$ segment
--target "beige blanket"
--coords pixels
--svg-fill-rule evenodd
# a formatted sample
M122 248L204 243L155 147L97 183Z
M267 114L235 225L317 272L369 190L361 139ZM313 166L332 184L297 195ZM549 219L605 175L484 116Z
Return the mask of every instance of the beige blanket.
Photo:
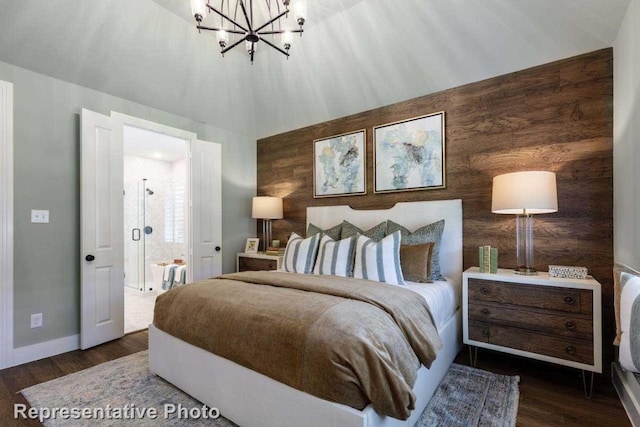
M412 390L421 363L429 368L442 344L424 298L409 290L364 280L278 272L245 272L231 274L176 288L159 296L155 305L154 323L156 327L176 337L297 389L324 399L363 409L370 401L379 414L406 420L414 408L415 396Z

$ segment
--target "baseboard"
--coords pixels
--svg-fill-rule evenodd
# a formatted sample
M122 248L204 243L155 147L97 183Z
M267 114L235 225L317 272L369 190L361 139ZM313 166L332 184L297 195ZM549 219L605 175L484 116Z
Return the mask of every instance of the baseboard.
M74 335L31 345L13 349L13 366L15 366L53 356L63 353L79 349L80 347L80 335Z

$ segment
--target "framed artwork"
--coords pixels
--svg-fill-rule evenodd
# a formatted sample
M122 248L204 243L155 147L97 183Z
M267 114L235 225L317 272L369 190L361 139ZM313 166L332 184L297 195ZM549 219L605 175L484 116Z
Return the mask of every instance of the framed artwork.
M333 136L327 138L314 140L314 161L313 165L314 183L314 198L327 197L361 195L366 194L366 154L365 149L366 133L365 129L354 132Z
M374 173L375 177L374 188L374 193L445 188L445 112L440 112L428 115L374 127Z
M259 238L247 238L246 244L245 247L245 253L257 253L258 251L259 242Z

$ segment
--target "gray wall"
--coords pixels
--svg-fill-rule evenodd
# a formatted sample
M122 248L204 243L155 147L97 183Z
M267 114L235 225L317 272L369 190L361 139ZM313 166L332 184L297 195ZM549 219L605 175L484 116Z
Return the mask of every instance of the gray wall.
M631 0L625 18L614 43L614 260L640 271L640 196L638 196L638 185L640 181L640 29L640 0Z
M250 218L250 199L255 194L256 172L256 153L255 140L252 135L245 135L165 112L103 93L0 62L0 79L14 83L14 216L14 348L72 335L79 333L80 290L79 195L79 114L82 107L105 114L115 111L197 133L199 139L221 143L223 155L223 268L226 273L235 269L235 253L243 249L246 238L255 235L255 221ZM50 209L50 224L30 224L30 209ZM35 329L30 328L31 313L43 313L44 327Z

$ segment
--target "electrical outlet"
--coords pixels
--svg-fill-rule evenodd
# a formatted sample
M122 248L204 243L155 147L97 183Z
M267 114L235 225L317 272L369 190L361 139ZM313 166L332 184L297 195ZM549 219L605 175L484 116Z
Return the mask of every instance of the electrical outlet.
M42 327L43 325L43 314L41 313L31 314L31 328L35 328Z
M32 209L31 212L31 223L49 223L49 210L38 210Z

